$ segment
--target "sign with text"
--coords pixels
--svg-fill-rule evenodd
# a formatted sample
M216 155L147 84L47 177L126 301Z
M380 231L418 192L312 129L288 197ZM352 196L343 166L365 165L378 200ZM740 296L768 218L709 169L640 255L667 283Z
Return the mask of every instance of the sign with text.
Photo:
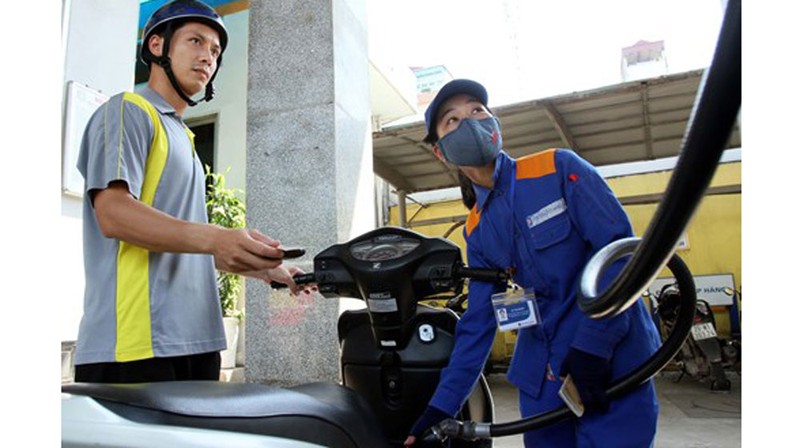
M714 275L701 275L693 276L696 288L696 292L698 300L704 300L713 306L729 306L733 304L732 297L723 292L725 287L735 288L733 274L716 274ZM657 294L664 285L674 283L675 279L673 277L665 278L657 278L648 289L651 294Z

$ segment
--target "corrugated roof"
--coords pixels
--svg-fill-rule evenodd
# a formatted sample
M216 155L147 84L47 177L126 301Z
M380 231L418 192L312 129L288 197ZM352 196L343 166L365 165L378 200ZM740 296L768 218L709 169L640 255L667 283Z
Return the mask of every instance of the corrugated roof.
M620 84L587 91L573 93L492 108L502 124L505 151L515 158L553 147L570 147L596 167L627 162L652 160L678 155L703 72L698 70L688 72ZM424 122L419 122L387 128L373 134L373 160L375 173L398 189L411 193L458 186L456 171L435 158L429 145L422 142L425 132ZM740 130L737 125L726 148L741 148Z

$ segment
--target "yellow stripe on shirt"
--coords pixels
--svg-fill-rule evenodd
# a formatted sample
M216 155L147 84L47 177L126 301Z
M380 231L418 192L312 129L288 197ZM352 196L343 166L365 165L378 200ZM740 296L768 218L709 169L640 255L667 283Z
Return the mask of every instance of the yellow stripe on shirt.
M117 259L116 316L116 360L121 362L153 358L150 303L149 272L149 250L121 241ZM168 141L157 111L149 102L139 95L131 93L125 93L123 101L128 101L138 106L149 115L154 128L154 135L145 165L145 177L139 200L152 207L156 190L165 167L168 153ZM121 140L119 151L123 151ZM120 129L124 129L123 122Z

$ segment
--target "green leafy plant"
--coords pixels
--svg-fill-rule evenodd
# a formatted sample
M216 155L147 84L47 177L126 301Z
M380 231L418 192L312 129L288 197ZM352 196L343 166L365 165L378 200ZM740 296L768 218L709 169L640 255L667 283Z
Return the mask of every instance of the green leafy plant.
M246 210L244 201L239 195L245 195L241 189L230 189L225 186L225 176L230 170L229 166L224 173L216 173L211 171L210 166L205 166L207 185L206 204L209 223L228 228L244 228L246 224ZM237 309L237 302L242 290L243 277L239 275L217 271L217 281L223 317L235 317L241 320L244 316L244 311Z

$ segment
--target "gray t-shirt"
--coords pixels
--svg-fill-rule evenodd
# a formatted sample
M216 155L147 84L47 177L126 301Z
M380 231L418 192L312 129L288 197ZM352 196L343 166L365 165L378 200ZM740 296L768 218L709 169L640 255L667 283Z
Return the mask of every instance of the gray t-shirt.
M81 145L77 167L85 179L83 213L85 282L84 313L80 325L75 357L75 364L131 361L156 357L180 356L221 350L226 348L213 256L205 254L158 253L115 239L105 237L100 230L89 192L105 188L113 181L125 181L132 196L156 209L182 220L207 223L204 170L194 149L192 133L170 105L152 89L144 88L139 95L127 92L114 96L93 115L88 124Z

